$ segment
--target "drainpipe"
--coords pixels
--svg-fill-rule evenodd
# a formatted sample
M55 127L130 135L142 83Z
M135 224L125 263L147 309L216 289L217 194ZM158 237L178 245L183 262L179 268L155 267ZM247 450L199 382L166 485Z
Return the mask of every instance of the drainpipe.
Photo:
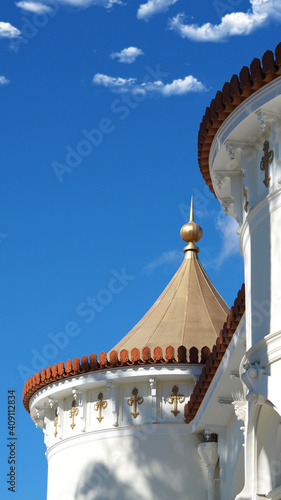
M203 442L198 445L198 452L202 460L205 464L207 468L208 474L207 478L208 484L208 500L215 500L215 482L214 477L215 469L218 459L217 442Z

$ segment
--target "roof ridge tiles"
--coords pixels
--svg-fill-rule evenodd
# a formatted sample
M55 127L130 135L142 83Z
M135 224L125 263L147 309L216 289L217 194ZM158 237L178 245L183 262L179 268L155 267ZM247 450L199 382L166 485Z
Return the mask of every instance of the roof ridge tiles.
M177 348L177 357L175 354L175 350L173 346L168 346L165 350L164 356L162 348L158 346L154 348L152 357L150 347L143 347L141 356L139 349L133 348L130 353L125 349L121 350L119 357L117 351L113 350L108 355L104 352L100 353L98 360L96 354L91 354L88 359L87 355L82 356L81 361L77 357L72 360L68 359L64 364L62 361L58 363L43 369L32 376L25 382L23 390L23 404L29 413L29 402L32 396L41 388L63 379L73 377L79 374L84 374L94 371L134 365L138 366L146 364L196 364L204 364L210 353L210 349L206 346L201 349L200 361L199 362L198 349L192 346L189 350L189 360L187 360L187 348L182 345Z
M248 67L246 66L244 66L241 70L239 76L239 80L240 88L242 89L243 95L245 95L244 93L246 93L247 97L253 93L252 86L253 88L253 81L251 78L250 72Z
M274 75L279 68L279 65L276 64L274 60L274 55L272 51L268 50L263 54L262 58L263 72L264 72L266 81L268 82L274 79Z
M238 301L241 308L241 314L238 322L236 328L228 328L229 318L233 317L234 312L234 308L232 307L225 323L217 339L202 371L191 395L189 402L185 406L185 420L188 424L194 419L202 401L221 361L233 336L245 310L245 285L243 284L235 300L236 304Z
M275 64L280 68L276 71L280 73L281 75L281 42L276 46L275 51Z
M84 373L88 372L89 370L89 364L88 357L85 355L83 355L81 359L81 372Z

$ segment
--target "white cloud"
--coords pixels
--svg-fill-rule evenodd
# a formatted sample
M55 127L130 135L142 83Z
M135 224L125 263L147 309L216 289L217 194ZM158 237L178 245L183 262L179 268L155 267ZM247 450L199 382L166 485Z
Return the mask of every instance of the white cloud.
M102 7L107 9L111 9L112 8L114 4L118 4L122 5L123 4L122 0L58 0L59 3L76 7L85 8L89 7L92 5Z
M136 79L134 78L125 79L120 77L112 77L98 73L93 77L93 83L99 86L101 86L112 89L113 90L121 92L127 92L129 89L133 87L136 82Z
M38 2L30 1L19 1L21 2L16 2L16 6L28 12L39 14L47 13L52 11L51 7L42 3Z
M170 250L172 251L167 251L163 253L157 258L144 267L144 271L148 273L154 272L155 268L168 264L180 263L183 259L183 252L182 252L178 250Z
M271 18L281 18L281 9L280 0L250 0L251 7L246 13L242 12L234 12L223 16L220 23L216 25L210 23L206 23L200 26L197 24L185 24L184 19L184 14L179 14L169 20L169 28L177 32L181 37L200 42L208 41L217 42L222 41L231 36L247 35L265 24Z
M59 4L67 5L79 8L87 8L91 6L97 6L102 7L106 9L111 9L114 4L124 5L123 0L33 0L20 0L22 1L16 2L16 6L26 11L38 14L48 13L51 12L54 5L54 1Z
M238 225L236 221L231 217L226 217L222 211L217 218L216 224L216 228L220 234L222 242L221 249L216 259L214 260L213 264L216 268L220 268L224 261L230 257L240 254L239 243L239 237L237 233Z
M20 36L21 32L16 28L9 23L10 22L0 22L0 39L1 37L6 38L15 38L19 36Z
M10 81L4 76L0 76L0 85L5 85L10 83Z
M178 0L148 0L148 2L144 4L141 4L139 8L137 13L137 17L138 19L142 19L146 21L150 19L153 15L167 11L171 5L175 4Z
M131 47L126 48L119 52L115 52L110 55L111 59L117 58L119 62L123 63L127 63L129 64L134 62L138 56L143 55L144 55L143 51L140 49L136 47L131 46Z
M191 74L183 79L179 79L175 80L170 84L163 85L161 91L165 96L176 95L181 95L185 94L189 92L195 92L205 90L205 86L195 78Z
M124 5L123 1L119 0L92 0L92 4L95 5L99 5L97 6L103 7L107 9L108 9L112 8L114 4Z
M187 76L183 79L178 79L169 84L165 84L161 81L138 83L136 78L130 78L128 79L112 77L98 73L94 76L93 81L94 84L108 88L113 92L122 93L129 92L133 94L144 95L151 95L156 94L168 97L172 95L182 95L191 92L196 92L205 91L207 87L191 75Z

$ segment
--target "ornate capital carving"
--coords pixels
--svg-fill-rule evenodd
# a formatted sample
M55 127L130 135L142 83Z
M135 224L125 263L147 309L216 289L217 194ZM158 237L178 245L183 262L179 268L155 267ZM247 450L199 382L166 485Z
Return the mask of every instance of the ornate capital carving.
M270 127L278 121L280 121L280 117L276 112L276 114L271 111L260 108L256 111L256 115L258 120L258 122L263 132L269 127Z
M230 159L230 160L234 160L235 158L235 152L237 148L232 142L227 142L226 145L226 150Z
M54 405L57 401L54 399L50 397L49 396L48 401L51 409L52 409Z
M74 388L72 389L73 399L76 401L78 394L78 392L76 388Z
M34 420L33 418L36 428L37 428L39 424L40 428L43 421L44 422L45 415L45 411L46 410L35 407L34 406L35 411L35 415Z
M235 171L240 170L241 166L241 153L244 147L245 147L245 143L241 141L226 141L225 144L226 152L229 158L229 160L226 165L226 170Z
M246 397L247 400L256 403L259 395L258 388L259 381L261 377L266 371L257 363L251 364L249 362L244 365L244 373L242 373L241 378L243 382L247 387L249 391Z
M246 416L247 406L247 402L245 401L233 401L232 403L237 420L240 421L245 422Z
M219 172L215 174L214 178L217 186L219 190L221 189L227 178L228 179L229 179L230 175L224 172Z
M224 213L227 215L228 214L230 205L233 203L233 199L229 197L230 198L222 198L221 201L222 206L224 210Z

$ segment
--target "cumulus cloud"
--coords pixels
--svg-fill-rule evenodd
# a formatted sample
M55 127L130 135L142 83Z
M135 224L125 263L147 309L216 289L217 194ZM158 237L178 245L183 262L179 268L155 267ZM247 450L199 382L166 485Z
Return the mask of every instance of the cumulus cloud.
M197 24L189 24L185 23L185 16L181 13L169 20L169 29L176 31L182 38L187 38L194 41L201 42L216 42L223 41L229 37L243 35L248 35L258 28L263 26L271 18L281 18L281 6L279 0L250 0L251 7L246 13L242 12L233 12L222 17L220 23L215 25L210 23L206 23L200 26Z
M5 85L10 83L10 81L4 76L0 76L0 85Z
M119 93L129 93L141 95L145 95L150 94L150 95L157 94L167 97L173 95L183 95L189 92L198 92L207 90L204 84L191 75L187 76L183 79L178 79L169 84L165 84L161 81L148 82L138 83L136 78L131 78L127 79L118 77L112 77L98 73L94 76L93 81L94 85L102 86L110 89L111 91Z
M133 88L136 82L136 79L134 78L125 79L120 77L111 77L103 74L97 73L93 78L93 82L95 85L102 86L108 88L109 88L118 92L126 92Z
M137 18L140 19L147 21L154 15L159 13L163 13L167 11L171 5L175 4L178 0L148 0L148 2L144 4L141 4L137 12Z
M113 59L117 58L118 62L131 64L135 61L137 57L144 54L142 50L136 47L131 46L131 47L126 48L119 52L114 52L109 56Z
M38 14L42 14L51 12L51 7L43 3L36 2L32 1L19 1L21 2L16 2L16 6L20 8L25 11Z
M199 91L206 90L204 85L191 75L189 75L183 79L179 79L175 80L170 84L163 85L160 89L161 93L165 96L176 95L181 95L185 94L189 92L195 92Z
M8 22L0 22L0 38L15 38L19 36L20 36L21 32L16 28L13 26Z
M216 223L216 227L221 237L221 249L218 255L212 264L215 268L220 268L223 263L229 258L236 255L240 254L239 243L239 237L237 233L238 225L236 221L231 217L227 217L222 212L218 215Z
M176 250L170 250L172 251L167 251L162 253L162 254L147 265L144 267L144 271L148 273L152 273L157 267L165 266L163 265L170 264L179 263L183 260L183 255L182 251Z

